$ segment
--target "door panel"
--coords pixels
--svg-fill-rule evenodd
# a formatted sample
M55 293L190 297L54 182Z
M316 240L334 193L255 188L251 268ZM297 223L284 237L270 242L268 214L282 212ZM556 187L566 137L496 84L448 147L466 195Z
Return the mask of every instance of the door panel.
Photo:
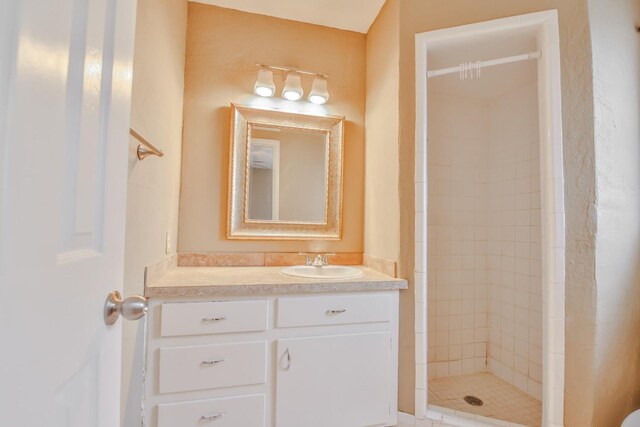
M278 427L360 427L385 424L389 420L390 406L390 384L391 336L389 332L278 340L277 347L278 362L276 384L276 423Z
M129 0L59 0L52 2L5 0L0 11L9 13L8 26L0 25L0 159L0 286L4 305L0 313L4 351L0 368L0 425L61 427L65 426L114 426L119 425L121 324L109 328L104 324L102 311L107 294L112 290L122 290L128 137L132 59L136 2Z

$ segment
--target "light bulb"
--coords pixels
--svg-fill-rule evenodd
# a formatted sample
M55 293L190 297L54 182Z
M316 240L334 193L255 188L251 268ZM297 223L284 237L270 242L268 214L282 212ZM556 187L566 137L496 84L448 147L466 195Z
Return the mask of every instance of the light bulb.
M287 75L282 93L282 97L288 100L293 101L297 101L301 99L303 95L303 90L301 84L301 80L300 75L294 72L289 72Z
M309 96L309 101L315 104L321 105L326 103L329 97L329 94L327 86L327 82L324 78L318 77L314 79L311 90Z
M258 77L254 86L254 94L264 97L272 97L275 93L275 85L273 79L273 73L270 69L262 68L258 72Z
M302 96L300 93L292 91L284 91L283 95L285 99L292 101L296 101L300 100Z
M260 86L259 86L255 88L255 93L260 96L265 97L272 97L274 93L274 90L268 87Z
M309 101L315 104L320 105L325 104L327 100L327 99L321 96L317 95L310 95L309 97Z

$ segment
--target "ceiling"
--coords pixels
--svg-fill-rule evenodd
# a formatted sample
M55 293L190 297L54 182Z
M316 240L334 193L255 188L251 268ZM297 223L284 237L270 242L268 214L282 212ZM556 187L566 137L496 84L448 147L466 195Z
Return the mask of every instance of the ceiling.
M195 2L264 15L314 24L362 33L367 33L369 28L377 16L385 0L189 0Z

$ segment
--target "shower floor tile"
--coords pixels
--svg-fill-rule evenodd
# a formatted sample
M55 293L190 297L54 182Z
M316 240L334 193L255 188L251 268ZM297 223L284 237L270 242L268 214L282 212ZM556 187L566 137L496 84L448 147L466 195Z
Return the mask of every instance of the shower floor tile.
M482 372L474 374L434 378L428 380L428 403L450 409L524 425L534 427L540 426L542 411L541 402L516 388L516 387L488 372ZM473 406L464 401L464 397L470 395L480 398L483 402L483 406Z

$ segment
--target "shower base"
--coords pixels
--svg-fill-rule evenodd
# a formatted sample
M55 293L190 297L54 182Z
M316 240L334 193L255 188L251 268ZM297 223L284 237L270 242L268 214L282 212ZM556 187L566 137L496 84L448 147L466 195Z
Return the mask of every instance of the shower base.
M434 378L428 380L428 404L466 413L533 427L541 426L542 411L541 402L516 388L516 387L488 372L483 372L474 374ZM472 396L481 400L483 405L479 406L470 404L464 399L468 396Z

